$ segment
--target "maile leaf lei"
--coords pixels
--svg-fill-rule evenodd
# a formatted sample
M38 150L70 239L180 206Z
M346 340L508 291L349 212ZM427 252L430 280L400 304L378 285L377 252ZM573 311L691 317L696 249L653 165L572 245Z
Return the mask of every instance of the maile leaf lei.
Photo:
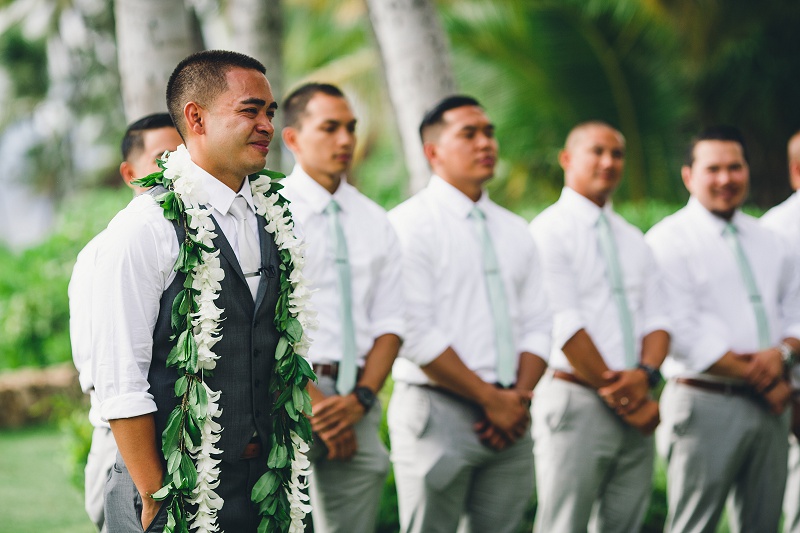
M201 182L193 175L191 157L182 144L175 152L167 153L158 162L161 171L138 180L137 185L144 187L163 185L168 191L156 198L166 218L182 225L186 233L174 269L187 277L172 306L171 325L176 342L167 359L167 365L177 369L179 376L175 384L175 395L181 400L172 412L162 436L162 449L167 465L164 486L152 496L168 505L166 533L188 533L189 529L205 532L219 532L216 516L224 502L216 493L219 473L216 444L223 429L215 419L220 415L218 403L220 392L210 390L203 377L215 368L218 357L212 350L222 333L221 319L223 311L215 305L224 275L213 240L215 227L205 206L208 200ZM304 490L310 464L306 456L312 436L310 425L311 403L305 385L315 377L306 357L310 343L306 331L315 326L314 313L307 308L310 292L301 271L304 263L303 247L295 235L287 200L280 194L282 174L263 169L248 179L257 213L267 220L266 230L274 239L279 251L279 296L275 311L275 325L280 337L276 350L274 371L270 379L270 391L275 399L271 417L273 429L268 448L267 471L255 484L250 496L262 518L257 532L303 532L303 518L311 510ZM197 510L189 515L187 504L195 505Z

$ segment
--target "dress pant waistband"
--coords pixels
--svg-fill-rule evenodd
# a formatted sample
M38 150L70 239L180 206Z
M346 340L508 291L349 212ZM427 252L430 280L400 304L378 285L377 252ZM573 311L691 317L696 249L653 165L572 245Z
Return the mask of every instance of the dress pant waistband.
M339 363L331 363L329 364L313 364L312 367L314 371L317 376L324 376L329 377L335 380L338 376L339 367ZM358 366L356 381L360 380L363 375L363 368Z
M753 390L749 385L707 381L698 379L686 378L676 378L674 382L684 385L710 392L722 394L750 397L754 395Z
M552 374L554 378L562 380L585 387L594 390L594 388L588 383L577 376L571 373L559 370L554 370Z

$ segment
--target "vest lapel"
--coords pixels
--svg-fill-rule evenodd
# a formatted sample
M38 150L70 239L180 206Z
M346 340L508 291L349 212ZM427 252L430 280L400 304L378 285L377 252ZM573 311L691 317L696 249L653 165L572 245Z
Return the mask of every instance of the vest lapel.
M247 283L238 260L230 244L223 233L213 215L210 215L214 223L217 236L214 240L215 244L220 251L222 256L226 259L231 266L232 269L240 279L243 284L247 285Z
M266 221L262 216L257 215L257 222L259 239L261 251L261 261L262 269L255 302L256 311L260 308L266 292L268 284L268 278L278 276L277 269L273 266L278 263L276 255L277 250L271 235L265 231Z

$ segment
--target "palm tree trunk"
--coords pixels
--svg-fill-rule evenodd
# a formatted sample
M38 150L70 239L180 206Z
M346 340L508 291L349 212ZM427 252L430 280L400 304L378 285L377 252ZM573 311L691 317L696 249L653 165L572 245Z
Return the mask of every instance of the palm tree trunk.
M283 49L283 17L281 0L227 0L226 5L226 16L231 32L231 40L234 50L251 56L262 62L266 68L266 72L275 100L280 103L283 95L284 84ZM272 145L267 161L267 168L279 169L281 165L280 135L276 135L276 141Z
M424 187L430 175L428 164L424 156L418 132L419 124L425 111L438 100L454 92L456 85L451 66L447 41L434 5L430 0L367 0L369 16L381 54L389 92L403 144L409 179L409 189L412 194Z
M124 107L126 119L130 122L148 114L166 110L165 92L168 78L179 61L190 54L201 49L202 40L198 38L197 25L192 12L186 8L183 0L114 0L118 56Z

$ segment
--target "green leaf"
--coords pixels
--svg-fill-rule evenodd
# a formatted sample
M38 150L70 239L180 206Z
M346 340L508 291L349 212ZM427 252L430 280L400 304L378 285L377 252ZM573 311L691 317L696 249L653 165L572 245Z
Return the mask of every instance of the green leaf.
M196 342L192 334L187 334L185 340L185 348L184 346L185 353L186 369L188 372L193 374L197 372L198 356L198 350Z
M181 460L183 455L179 449L175 449L169 456L167 463L167 473L171 475L180 467Z
M192 446L196 446L200 444L201 438L201 426L191 411L187 413L185 424L184 426L185 432Z
M179 448L179 442L181 423L182 413L180 406L176 406L171 413L168 419L166 427L162 434L162 450L165 456L169 456L172 450Z
M301 410L305 405L305 391L299 387L295 386L288 387L292 390L292 400L295 407L299 407Z
M161 501L167 498L170 494L172 489L172 485L168 483L156 492L151 495L152 498L157 501Z
M186 324L187 318L184 312L183 316L180 312L180 308L184 295L183 291L178 293L173 301L171 311L171 326L173 331L181 330L186 328Z
M283 390L275 401L273 408L273 412L278 411L291 396L291 391L288 387Z
M295 343L299 341L302 335L303 330L301 325L299 321L294 317L290 317L286 322L285 328L285 332L289 339L291 343Z
M288 462L288 455L286 447L279 444L275 444L271 449L267 463L269 468L282 468L286 466Z
M275 491L280 484L280 479L276 473L272 471L266 471L259 479L254 486L251 492L251 500L254 502L260 502L269 495L275 492Z
M262 169L255 174L258 175L262 175L267 177L273 180L280 180L285 178L286 176L279 172L267 169ZM283 188L283 186L278 184L273 184L273 187L278 186L279 188Z
M185 345L187 336L192 337L188 334L188 330L184 330L180 334L176 343L170 351L167 357L166 363L168 367L171 366L184 366L186 359Z
M188 386L188 381L186 375L183 375L176 380L175 387L175 393L176 397L182 397L186 393Z
M188 454L183 454L181 458L179 469L173 475L173 483L177 489L187 489L191 490L195 487L197 478L197 471L195 466Z
M198 420L203 420L207 417L208 400L208 396L204 387L198 381L195 385L192 391L193 398L190 403L193 411Z
M291 352L291 346L287 337L282 335L278 341L275 353L275 359L278 360L282 359L284 356Z
M287 413L292 420L297 421L298 419L298 413L291 399L288 399L284 405L284 407Z
M317 382L317 377L313 370L311 366L305 357L299 356L295 358L297 363L298 375L301 375L306 378L315 382Z

